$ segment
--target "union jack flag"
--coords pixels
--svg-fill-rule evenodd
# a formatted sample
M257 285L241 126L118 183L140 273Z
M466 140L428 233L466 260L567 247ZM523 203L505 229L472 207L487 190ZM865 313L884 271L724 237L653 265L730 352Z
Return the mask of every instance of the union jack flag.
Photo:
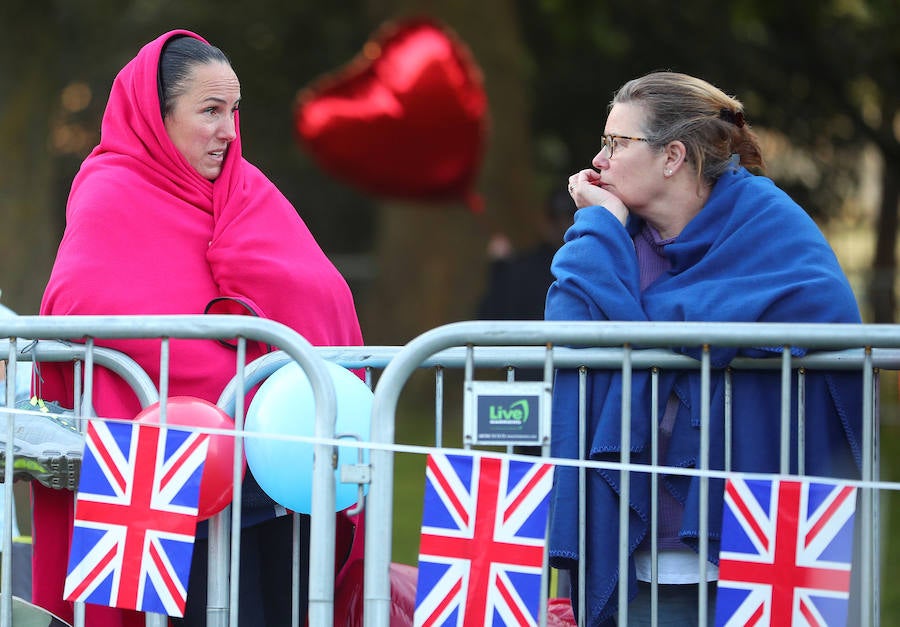
M748 626L752 625L805 626L845 625L847 619L856 488L845 485L782 480L753 480L729 479L726 484L721 543L716 619L716 626Z
M64 592L65 599L183 617L198 511L200 481L208 446L208 435L187 430L135 424L107 423L99 421L89 421L86 433L85 450L75 508L74 528Z
M419 556L417 595L414 622L416 627L479 625L538 625L549 495L554 467L549 464L522 462L491 456L476 457L433 454L427 460L425 494Z

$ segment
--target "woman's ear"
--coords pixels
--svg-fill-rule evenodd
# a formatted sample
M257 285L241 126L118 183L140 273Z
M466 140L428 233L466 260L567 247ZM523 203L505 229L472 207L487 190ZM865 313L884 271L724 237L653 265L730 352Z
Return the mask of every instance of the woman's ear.
M664 150L665 154L664 167L664 172L666 176L670 176L676 172L682 166L686 159L686 149L684 145L681 141L676 140L667 144Z

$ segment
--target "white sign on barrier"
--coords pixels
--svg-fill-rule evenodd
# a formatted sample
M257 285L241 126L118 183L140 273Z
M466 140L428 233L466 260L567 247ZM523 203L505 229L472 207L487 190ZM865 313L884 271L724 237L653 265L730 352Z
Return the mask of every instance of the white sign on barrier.
M549 384L543 382L501 381L471 381L466 384L464 395L464 443L487 445L520 445L541 446L549 442L550 408L551 392Z

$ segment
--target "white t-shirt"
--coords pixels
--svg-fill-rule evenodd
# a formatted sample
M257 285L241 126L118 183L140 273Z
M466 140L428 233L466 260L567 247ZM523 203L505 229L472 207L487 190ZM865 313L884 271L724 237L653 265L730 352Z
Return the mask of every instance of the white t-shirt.
M699 573L700 569L699 555L690 549L658 551L658 584L697 584L700 580ZM651 582L651 551L636 551L634 555L637 579L640 581ZM711 563L706 564L706 581L714 581L718 579L718 567Z

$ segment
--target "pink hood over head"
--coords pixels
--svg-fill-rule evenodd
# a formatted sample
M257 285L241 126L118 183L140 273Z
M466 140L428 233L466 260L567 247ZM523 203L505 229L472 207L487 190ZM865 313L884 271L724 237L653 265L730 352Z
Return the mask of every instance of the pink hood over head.
M211 182L198 173L177 150L167 134L160 111L157 76L160 54L166 41L180 34L204 40L190 31L175 30L147 43L115 78L103 118L100 143L85 160L74 180L66 209L66 228L41 307L41 315L168 314L245 313L278 321L297 331L314 345L360 345L362 337L349 286L319 246L293 206L261 172L242 157L239 123L219 177ZM170 349L170 393L194 395L215 402L235 370L235 351L213 340L174 340ZM106 376L95 384L94 401L98 416L132 417L141 409L123 383ZM147 340L97 341L130 354L156 379L159 371L159 342ZM71 401L71 376L45 363L41 393L46 398ZM266 347L252 345L247 358L258 357Z

